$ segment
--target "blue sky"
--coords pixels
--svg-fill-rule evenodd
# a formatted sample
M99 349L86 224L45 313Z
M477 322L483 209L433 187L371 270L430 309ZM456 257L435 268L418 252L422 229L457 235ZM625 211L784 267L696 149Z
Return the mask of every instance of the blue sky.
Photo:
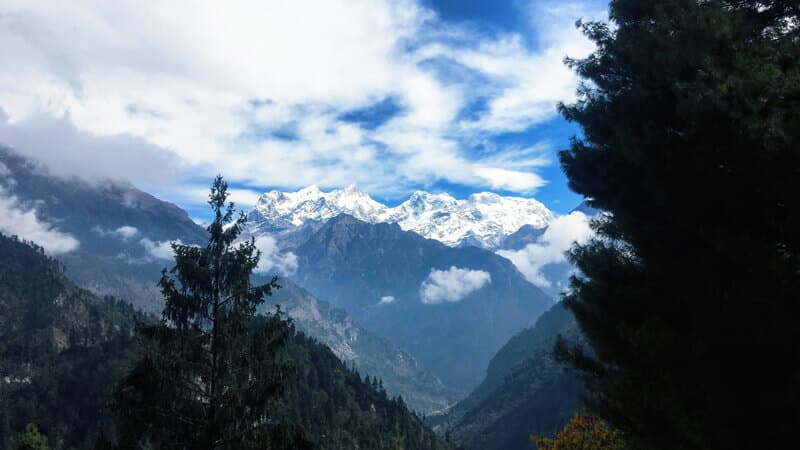
M258 2L243 0L225 2L161 2L143 7L140 2L121 0L117 2L83 2L9 1L0 6L0 52L16 61L15 72L0 74L0 140L47 163L53 172L90 178L119 177L187 209L193 217L205 217L204 196L211 177L222 172L234 189L234 200L247 209L265 189L294 190L313 183L326 190L355 184L386 204L395 204L417 189L448 192L459 198L481 191L535 197L560 214L581 202L568 188L555 156L579 130L556 115L556 102L573 100L577 78L560 63L564 56L582 57L591 51L591 44L574 29L574 20L605 18L605 2L534 1L376 0L365 2Z

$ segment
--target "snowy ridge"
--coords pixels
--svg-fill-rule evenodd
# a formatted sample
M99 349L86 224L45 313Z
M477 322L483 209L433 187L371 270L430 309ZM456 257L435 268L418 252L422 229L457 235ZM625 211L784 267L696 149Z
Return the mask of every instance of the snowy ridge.
M472 245L492 249L499 247L503 239L526 224L538 229L544 229L554 218L554 214L541 203L534 199L518 197L507 197L488 192L476 193L463 200L458 200L447 194L434 194L417 190L407 200L395 207L390 208L374 200L366 193L353 186L324 193L315 185L294 192L271 191L262 195L250 215L250 234L287 231L299 228L305 225L324 222L343 213L351 215L360 220L371 223L397 223L402 229L415 232L424 237L437 240L449 246Z

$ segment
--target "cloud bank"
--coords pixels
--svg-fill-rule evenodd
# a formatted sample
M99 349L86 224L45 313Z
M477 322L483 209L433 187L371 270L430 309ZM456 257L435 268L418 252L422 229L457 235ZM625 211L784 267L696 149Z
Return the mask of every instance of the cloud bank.
M501 250L496 253L510 260L530 282L539 287L549 288L552 284L543 273L542 269L548 265L566 262L566 253L574 243L585 244L593 235L590 225L590 218L581 212L577 211L554 219L545 232L536 241L517 251Z
M446 270L432 269L428 277L422 284L420 288L420 297L422 302L426 304L437 304L447 302L457 302L462 300L468 295L476 291L491 282L491 275L486 271L465 269L453 266Z

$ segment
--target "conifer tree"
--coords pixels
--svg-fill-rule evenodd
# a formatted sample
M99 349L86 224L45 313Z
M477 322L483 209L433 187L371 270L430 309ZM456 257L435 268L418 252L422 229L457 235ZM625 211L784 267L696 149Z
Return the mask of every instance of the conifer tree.
M581 271L564 303L572 310L591 348L583 349L560 347L560 354L584 370L588 383L588 403L608 424L623 431L633 448L705 449L778 448L797 439L800 368L798 313L800 285L800 50L800 7L796 0L613 0L610 5L611 24L587 23L581 26L598 47L587 59L567 61L584 80L577 103L560 107L564 117L581 125L584 134L559 156L573 190L590 199L590 205L609 213L595 225L598 238L573 250L571 257Z
M35 424L31 423L26 426L26 427L19 440L19 444L17 446L17 450L50 450L48 443L47 437L41 434Z
M135 448L146 444L161 449L243 449L292 447L283 440L293 438L281 432L292 429L286 424L278 424L270 414L270 408L282 393L291 368L282 353L291 329L277 311L265 320L255 318L256 309L277 285L275 279L263 285L251 284L251 274L256 267L260 256L253 240L237 243L246 219L243 213L234 219L234 205L228 202L227 184L218 176L211 189L209 202L215 218L208 228L209 242L203 247L173 243L175 265L170 271L164 270L159 285L166 301L161 320L157 325L142 327L142 333L152 345L152 349L117 389L115 400L120 426L120 447Z

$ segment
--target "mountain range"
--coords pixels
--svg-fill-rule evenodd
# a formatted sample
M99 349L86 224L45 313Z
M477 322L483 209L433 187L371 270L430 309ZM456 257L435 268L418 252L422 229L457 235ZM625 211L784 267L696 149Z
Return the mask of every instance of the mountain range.
M109 180L90 182L77 178L65 178L52 175L46 167L0 145L0 199L12 216L24 216L28 222L15 225L0 221L0 232L14 234L14 226L22 225L29 229L39 227L45 233L28 238L68 240L75 247L68 251L58 250L56 258L65 265L65 274L74 282L98 296L112 296L148 313L159 314L164 304L157 283L162 269L169 266L171 259L170 241L177 240L185 243L204 244L207 240L206 230L192 221L186 212L174 205L156 198L128 184ZM387 390L392 395L402 395L412 409L426 413L447 407L460 397L460 391L447 386L416 358L379 333L370 332L353 320L346 312L318 299L285 277L280 277L281 288L269 302L273 306L279 302L293 319L299 330L329 346L342 361L355 366L364 374L383 379Z
M324 193L315 185L294 192L270 191L262 195L249 215L251 226L250 232L255 235L263 233L283 233L317 225L341 214L347 214L367 223L397 223L402 230L411 231L449 246L460 246L471 245L489 249L501 248L504 239L526 225L538 229L543 229L554 219L554 214L536 199L517 197L507 197L488 192L475 193L463 200L458 200L446 193L414 192L408 199L394 207L389 207L372 199L368 194L353 186Z
M313 187L293 193L267 192L249 215L250 237L273 236L278 246L295 257L293 270L280 277L284 288L269 303L280 303L294 320L297 328L330 347L339 359L367 374L381 378L390 394L401 394L412 408L424 413L444 410L480 383L497 351L514 335L529 326L552 305L552 298L526 280L511 262L493 252L498 249L515 248L536 241L553 219L553 214L534 200L509 198L483 193L459 201L445 194L416 193L399 205L388 209L354 187L324 193ZM204 228L194 223L185 211L120 181L91 181L53 176L44 167L0 146L0 197L9 205L60 238L70 239L74 247L57 253L71 279L98 295L112 295L150 313L160 312L162 301L155 284L161 269L170 263L170 240L202 245L208 237Z

